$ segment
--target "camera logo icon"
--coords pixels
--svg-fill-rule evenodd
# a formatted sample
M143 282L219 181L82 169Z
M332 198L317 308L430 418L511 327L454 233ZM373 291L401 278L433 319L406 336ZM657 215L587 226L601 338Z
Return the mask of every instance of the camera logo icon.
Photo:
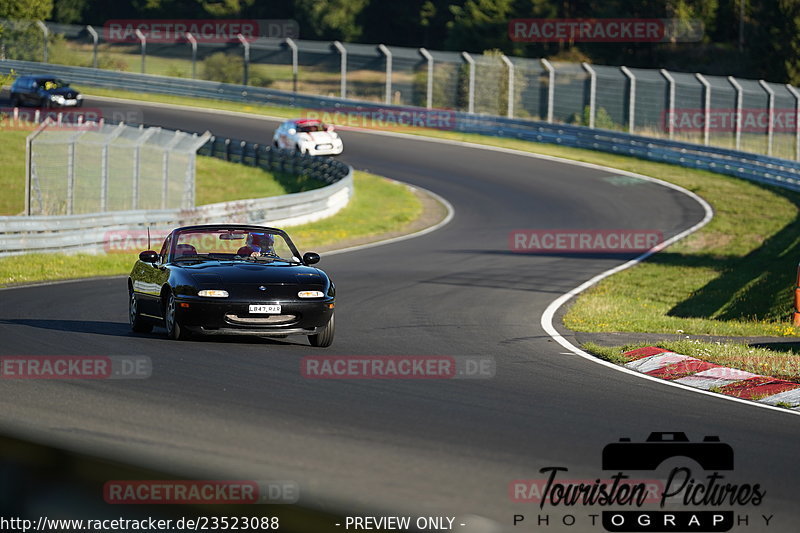
M619 471L632 470L652 471L656 469L664 460L675 457L686 457L694 460L705 470L713 471L728 470L733 470L734 464L733 450L731 446L720 441L719 436L705 436L702 442L691 442L683 432L652 432L644 442L631 442L630 438L620 438L619 442L607 444L604 448L602 454L602 469L607 470L615 470Z

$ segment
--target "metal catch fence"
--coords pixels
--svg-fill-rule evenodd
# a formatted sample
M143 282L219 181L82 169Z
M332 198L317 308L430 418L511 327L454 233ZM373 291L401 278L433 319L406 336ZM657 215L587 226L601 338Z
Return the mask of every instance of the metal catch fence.
M66 127L47 118L27 139L26 198L26 215L67 215L143 209L168 209L193 207L195 202L195 157L197 152L212 136L208 133L200 135L154 128L135 127L124 124L111 124L86 122Z
M286 38L232 39L228 42L203 42L188 32L173 42L164 43L141 31L133 41L118 42L101 28L36 22L5 21L2 41L4 58L209 80L326 97L346 98L385 104L446 109L599 128L800 160L800 91L790 85L754 80L652 69L641 69L508 57L494 50L476 54L376 45L314 41Z

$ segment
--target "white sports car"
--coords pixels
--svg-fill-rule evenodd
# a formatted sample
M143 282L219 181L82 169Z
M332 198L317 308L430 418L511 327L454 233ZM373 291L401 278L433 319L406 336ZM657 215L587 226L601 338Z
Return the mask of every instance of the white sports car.
M316 119L296 119L283 122L275 132L273 138L274 147L292 150L311 155L337 155L343 152L343 144L341 139L335 131L333 125L327 125Z

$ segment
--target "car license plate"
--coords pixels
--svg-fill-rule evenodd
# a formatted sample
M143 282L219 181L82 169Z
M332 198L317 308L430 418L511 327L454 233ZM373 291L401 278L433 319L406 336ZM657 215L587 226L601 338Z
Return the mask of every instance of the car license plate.
M72 106L76 105L77 104L77 100L75 99L66 99L65 101L65 105Z
M277 304L270 305L251 304L249 307L249 313L254 314L281 314L281 305Z
M332 145L330 144L320 144L318 147L318 149L331 149L332 147Z

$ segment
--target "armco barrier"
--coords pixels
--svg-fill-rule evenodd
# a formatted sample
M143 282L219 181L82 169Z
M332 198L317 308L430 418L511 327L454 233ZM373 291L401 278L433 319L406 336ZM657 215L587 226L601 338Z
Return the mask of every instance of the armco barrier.
M452 112L454 117L454 131L512 138L549 143L619 154L715 172L795 190L800 190L800 162L729 149L665 140L601 129L457 112ZM366 110L406 110L410 109L374 103L309 95L225 83L121 72L20 61L0 60L0 72L8 72L13 69L20 74L46 71L78 84L143 92L209 98L246 103L256 103L329 110L345 106L349 111Z
M0 217L0 256L34 252L76 251L100 252L108 245L108 236L122 231L143 230L149 227L154 234L167 232L175 227L186 225L224 222L284 226L309 222L334 214L348 203L353 191L352 172L348 172L345 177L320 189L274 197L212 204L184 210L125 211L86 215L58 216L54 217L40 216L25 217L13 216ZM158 239L153 239L154 246L160 246Z
M229 222L289 226L313 221L332 215L345 206L353 194L352 167L331 158L308 156L242 141L212 137L197 153L269 170L314 178L329 184L319 189L273 197L211 204L188 209L120 211L82 215L52 216L0 216L0 256L15 255L33 252L100 252L109 246L109 235L119 236L120 232L133 231L140 235L148 227L154 235L162 234L180 225ZM159 245L158 239L153 239L154 246Z

